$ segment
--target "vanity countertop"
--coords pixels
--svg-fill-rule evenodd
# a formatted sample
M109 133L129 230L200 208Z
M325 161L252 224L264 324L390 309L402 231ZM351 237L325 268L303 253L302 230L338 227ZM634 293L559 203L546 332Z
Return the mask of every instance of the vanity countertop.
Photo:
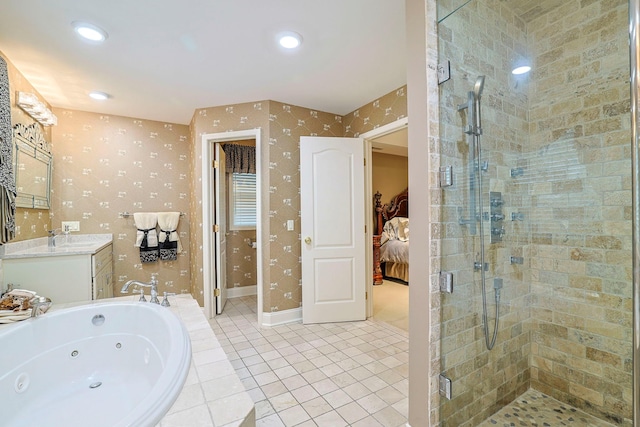
M0 246L0 259L9 259L74 255L92 255L112 243L112 234L82 234L78 235L70 234L56 236L56 246L52 248L48 247L48 238L45 237L10 243Z

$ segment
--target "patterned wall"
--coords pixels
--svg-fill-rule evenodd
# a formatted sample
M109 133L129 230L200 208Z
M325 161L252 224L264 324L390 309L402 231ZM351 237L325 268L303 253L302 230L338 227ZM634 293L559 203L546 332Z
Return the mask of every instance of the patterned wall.
M193 149L196 160L193 183L195 196L201 194L201 157L202 153L201 138L203 134L261 128L262 132L261 158L263 171L269 171L262 176L263 216L269 218L262 230L263 234L259 240L263 250L263 264L265 268L263 274L264 298L263 311L268 312L297 308L301 303L300 226L299 218L300 204L299 173L299 140L302 135L343 136L342 117L272 101L257 102L196 110L192 124L194 131ZM192 246L201 249L202 239L201 201L192 200L196 227L192 231ZM192 259L192 271L197 272L192 279L194 295L201 299L203 295L202 258ZM295 224L294 231L286 231L286 222L292 218Z
M59 124L53 128L53 148L54 162L52 212L52 227L60 227L60 222L68 220L80 221L80 234L113 233L114 271L115 295L123 283L130 279L148 281L152 273L158 273L159 292L190 292L189 251L189 202L191 198L189 186L189 131L188 126L70 110L54 109ZM132 217L126 218L121 215L125 212L161 212L178 211L188 214L180 218L178 230L183 249L176 261L163 261L141 264L138 250L135 246L136 228Z
M54 175L53 180L53 205L50 211L23 210L19 224L21 228L20 240L45 236L45 230L52 226L59 227L61 220L80 220L82 233L114 233L115 287L131 278L146 280L151 273L158 273L162 290L191 293L203 305L202 250L202 164L202 134L262 128L262 169L269 172L262 177L263 216L268 218L259 239L263 249L264 312L298 308L301 303L299 150L299 136L352 136L406 116L406 88L402 87L346 116L350 122L351 133L345 131L343 117L273 101L266 101L208 108L196 110L189 126L58 109L59 125L53 128ZM135 232L132 219L121 218L121 212L166 211L189 212L180 222L179 231L184 251L174 263L141 264L133 244ZM289 218L294 220L294 231L286 231L286 222ZM13 79L12 84L20 81L20 76Z
M236 288L248 286L255 286L257 282L257 270L256 249L252 248L251 244L256 241L256 230L235 230L228 233L227 240L227 288Z
M263 251L263 297L263 312L273 312L300 307L302 299L301 290L300 232L299 143L300 136L354 136L406 116L406 88L402 87L345 116L351 121L351 134L345 131L343 117L274 101L266 101L210 108L197 110L191 123L193 138L192 150L194 162L191 169L195 171L192 182L194 198L191 203L195 227L191 230L193 254L201 253L202 234L201 202L197 199L201 191L201 157L202 153L201 138L203 134L262 128L262 169L270 171L262 178L263 208L262 216L268 217L260 241ZM193 257L192 262L192 291L202 305L203 290L202 261L201 257ZM286 231L286 222L289 218L294 220L294 231Z
M203 248L202 233L206 232L202 228L202 168L202 138L203 134L220 133L230 131L261 129L263 142L262 151L264 158L268 153L268 146L265 142L268 138L264 130L268 128L268 102L257 102L234 105L197 109L190 124L191 134L190 155L191 185L190 190L191 198L189 207L192 217L192 225L190 231L190 243L193 256L190 261L191 279L191 289L193 297L197 299L200 305L204 307L204 281L211 282L212 278L203 278L203 263L202 254ZM268 179L263 179L261 183L263 198L263 212L265 207L264 195L268 193ZM263 254L268 254L269 245L265 245L264 231L261 241L263 249ZM268 159L263 158L262 163L263 169L268 166Z
M346 115L343 120L345 137L356 137L361 134L403 118L407 116L407 87L403 86L375 100Z

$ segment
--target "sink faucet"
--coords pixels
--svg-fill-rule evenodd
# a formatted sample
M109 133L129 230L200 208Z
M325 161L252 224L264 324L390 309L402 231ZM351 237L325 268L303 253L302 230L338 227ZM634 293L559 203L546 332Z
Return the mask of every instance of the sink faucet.
M68 235L69 233L69 227L67 224L64 231L60 228L53 229L48 231L48 239L47 246L50 248L55 248L56 246L55 237L61 234Z
M50 230L48 232L48 242L47 246L50 248L54 248L55 246L55 237L63 232L60 228L56 228L58 229Z
M129 280L123 285L121 289L121 293L128 293L128 290L131 285L138 286L147 287L151 288L150 294L151 296L150 303L160 304L158 297L158 292L157 288L158 282L154 273L151 277L151 282L147 283L135 280Z

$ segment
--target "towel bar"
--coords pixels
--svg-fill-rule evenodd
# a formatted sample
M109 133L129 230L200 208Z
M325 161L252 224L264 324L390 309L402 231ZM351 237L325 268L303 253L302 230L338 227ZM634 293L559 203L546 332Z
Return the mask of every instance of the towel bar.
M124 218L127 218L132 216L133 214L126 211L124 212L120 212L119 215ZM180 212L180 216L183 217L187 214L183 212Z

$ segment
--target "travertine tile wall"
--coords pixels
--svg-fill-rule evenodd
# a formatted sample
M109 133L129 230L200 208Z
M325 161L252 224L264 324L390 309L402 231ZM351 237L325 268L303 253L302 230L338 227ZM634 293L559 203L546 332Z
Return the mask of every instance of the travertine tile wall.
M620 425L632 425L632 279L631 166L628 40L628 2L620 0L580 1L570 0L527 23L530 45L534 53L535 70L530 88L530 143L525 149L521 163L525 174L514 182L514 189L524 195L523 204L530 204L531 239L530 254L533 318L531 382L533 387L600 417Z
M475 165L470 166L470 138L462 131L467 122L467 110L459 112L458 105L464 104L479 75L486 76L482 98L482 160L487 162L488 169L482 172L482 212L489 212L489 191L500 191L505 199L504 214L518 201L507 193L505 172L509 167L508 153L520 151L526 140L526 93L520 88L515 88L505 57L515 57L526 41L525 24L496 1L473 1L438 25L440 61L451 60L451 79L440 86L440 130L439 165L452 165L454 170L454 186L435 191L433 196L432 225L432 244L436 257L433 271L450 271L454 273L455 288L453 294L433 294L434 314L440 319L439 332L434 338L440 340L437 354L432 354L442 372L452 379L454 392L451 400L441 399L439 417L443 426L475 426L529 387L530 311L528 304L529 286L523 279L522 269L509 264L510 255L523 251L510 223L504 222L505 232L502 243L490 243L490 222L484 221L484 235L478 222L475 235L469 225L461 225L459 220L475 218L471 208L470 175L475 173ZM504 281L499 308L500 321L496 343L491 351L486 348L482 324L482 286L481 273L474 270L474 262L481 262L481 235L485 243L485 250L488 328L490 339L493 333L495 313L494 277Z
M54 162L52 202L52 226L58 228L62 220L79 221L81 234L113 233L114 291L116 295L124 282L131 279L148 281L152 273L157 273L160 292L190 293L189 251L190 247L189 186L189 130L187 126L139 119L55 108L54 112L58 117L58 125L52 129ZM161 212L174 211L185 213L177 227L183 249L176 261L160 261L142 264L139 257L139 249L135 248L136 230L132 216L128 218L122 216L122 212Z
M624 1L548 1L542 4L525 1L500 2L488 0L472 2L439 24L440 60L452 59L452 81L441 86L440 145L432 148L434 165L452 164L456 170L466 170L466 144L459 128L447 126L463 118L456 110L478 74L488 75L483 96L483 151L489 163L489 189L503 192L507 217L512 212L524 213L524 221L507 221L505 241L488 248L489 274L505 278L501 307L501 325L497 347L486 355L477 316L464 311L459 299L477 295L477 287L465 287L473 273L458 270L456 294L440 299L434 294L432 312L444 322L432 341L442 336L442 347L432 353L434 381L440 368L454 378L454 400L443 402L431 420L446 425L474 425L512 399L528 385L618 425L631 425L631 302L631 180L629 123L627 5ZM434 272L468 262L468 253L478 249L459 231L457 206L465 206L468 190L434 192L433 228ZM505 80L515 57L531 55L534 69L527 78ZM509 256L524 256L524 265L510 265ZM522 168L523 175L511 178L511 168ZM465 171L453 179L464 187ZM434 390L432 402L440 400ZM457 89L461 81L467 89ZM451 3L442 10L453 9Z

